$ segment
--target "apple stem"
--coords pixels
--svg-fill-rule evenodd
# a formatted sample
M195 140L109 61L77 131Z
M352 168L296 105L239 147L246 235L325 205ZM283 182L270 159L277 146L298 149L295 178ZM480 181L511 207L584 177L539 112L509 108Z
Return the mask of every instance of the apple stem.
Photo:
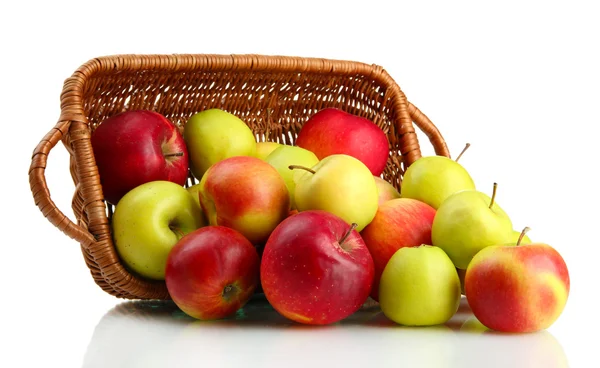
M455 162L458 162L461 157L470 146L470 143L466 143L465 147L463 149L455 160Z
M357 223L352 223L350 228L349 229L339 242L340 246L342 245L349 236L354 229L358 226Z
M491 210L494 203L497 191L497 183L494 183L493 186L493 191L489 207Z
M530 229L529 227L525 227L522 231L520 235L516 244L516 246L519 246L522 240L525 235Z
M316 172L310 168L304 166L298 165L291 165L288 167L290 170L299 169L305 170L313 174L317 173Z
M179 157L184 155L184 152L174 152L176 153L172 153L164 154L165 159L166 158L173 157Z

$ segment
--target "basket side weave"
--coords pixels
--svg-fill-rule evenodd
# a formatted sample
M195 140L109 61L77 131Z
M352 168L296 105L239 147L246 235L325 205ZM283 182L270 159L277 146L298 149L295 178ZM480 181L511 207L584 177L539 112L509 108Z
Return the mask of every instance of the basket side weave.
M113 245L110 228L110 209L103 200L101 183L93 154L90 138L94 130L104 119L126 110L147 109L162 113L182 129L188 118L195 113L213 107L224 109L242 118L252 129L258 140L292 144L303 123L313 114L324 107L337 107L375 122L388 135L391 153L383 177L401 190L401 178L406 167L419 158L421 153L414 126L424 132L438 155L450 156L439 130L418 108L408 102L400 88L382 67L349 61L279 56L245 55L203 55L119 55L96 58L82 65L65 81L61 98L61 113L58 124L45 136L34 151L30 172L30 184L35 202L51 223L79 243L86 262L94 280L104 291L117 297L131 299L169 299L164 282L156 282L143 279L128 271L121 263ZM51 199L44 175L48 153L61 140L69 152L71 176L76 186L72 205L78 224L73 223L56 206Z

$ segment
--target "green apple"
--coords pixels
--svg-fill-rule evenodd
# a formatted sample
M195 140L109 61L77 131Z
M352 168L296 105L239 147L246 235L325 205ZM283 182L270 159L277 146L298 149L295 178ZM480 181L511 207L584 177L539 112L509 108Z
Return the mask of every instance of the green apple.
M405 172L402 180L401 193L401 197L416 199L425 202L437 210L442 202L451 195L462 190L474 190L476 189L473 179L465 168L457 162L460 157L469 146L468 144L457 158L456 161L444 156L428 156L419 158L408 167Z
M482 249L488 246L510 243L513 238L513 228L511 220L502 208L495 202L495 198L497 186L495 182L492 198L479 191L473 190L465 190L453 194L445 200L437 210L432 226L432 243L445 251L457 268L466 269L472 258Z
M115 246L120 257L126 266L141 276L149 279L164 280L167 257L172 247L186 234L206 225L200 209L188 191L180 185L167 181L152 181L134 188L123 196L116 206L112 221Z
M451 319L458 310L461 298L461 289L459 277L453 263L443 250L438 247L425 244L417 247L404 247L395 252L386 265L382 274L379 286L379 303L383 313L391 320L399 324L410 326L428 326L442 324Z
M200 179L209 167L218 162L230 157L239 156L254 156L256 152L256 139L252 131L245 122L236 116L223 110L213 108L195 114L189 118L185 125L183 135L188 150L191 170L196 179Z
M290 168L295 170L293 178L295 185L295 201L298 211L313 210L324 210L344 219L348 224L357 223L356 231L360 232L365 227L374 219L378 206L378 192L373 175L366 165L354 157L344 154L335 154L326 157L310 168L291 165Z
M297 146L282 145L277 148L266 157L265 161L273 166L277 170L284 180L290 196L291 210L296 209L294 196L295 190L295 184L293 180L293 171L289 169L289 165L300 165L309 168L317 164L319 160L315 154L308 150Z
M256 145L256 151L254 157L258 158L262 160L265 160L269 154L282 145L278 143L274 142L270 142L266 141L268 142L257 142Z

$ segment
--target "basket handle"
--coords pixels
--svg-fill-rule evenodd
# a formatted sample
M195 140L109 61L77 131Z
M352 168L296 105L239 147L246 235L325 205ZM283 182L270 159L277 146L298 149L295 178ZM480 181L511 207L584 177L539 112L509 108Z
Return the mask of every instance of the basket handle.
M69 129L70 121L61 121L49 132L44 136L33 152L29 174L29 179L30 187L35 203L46 218L55 226L65 234L85 246L89 245L97 240L84 228L74 223L64 214L60 211L51 199L45 176L45 171L49 152L63 137L65 132Z
M436 154L437 155L445 156L450 158L450 153L446 143L439 130L438 129L425 114L414 105L408 101L408 111L415 124L420 130L424 132L429 139L433 147Z

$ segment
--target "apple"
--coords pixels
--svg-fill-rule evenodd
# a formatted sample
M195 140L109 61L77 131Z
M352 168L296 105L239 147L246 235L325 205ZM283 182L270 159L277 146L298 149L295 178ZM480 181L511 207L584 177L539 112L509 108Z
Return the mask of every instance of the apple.
M513 228L511 220L502 208L496 203L495 198L498 184L494 183L492 198L481 192L474 190L466 190L455 193L448 197L437 210L432 226L432 243L445 251L452 260L457 268L466 269L469 263L475 254L487 246L508 243L513 238Z
M345 154L356 158L365 164L374 176L379 176L385 168L389 154L389 144L386 134L374 123L366 118L357 116L336 108L325 108L312 115L304 124L298 134L295 145L306 149L312 152L321 160L328 156L336 154Z
M453 263L443 250L434 246L424 244L417 247L406 247L398 249L388 262L382 274L379 286L379 302L382 312L391 320L399 324L410 326L431 326L445 323L451 319L459 308L461 297L459 278Z
M289 319L303 324L320 325L335 323L351 315L359 309L367 299L372 287L374 272L373 260L359 233L355 229L356 224L349 225L342 219L328 212L319 210L307 210L285 219L273 232L266 243L262 257L260 274L263 290L268 301L278 313Z
M236 156L254 156L256 152L256 139L252 131L245 122L233 114L217 108L213 108L202 111L191 116L185 124L183 134L189 152L191 172L200 180L209 167L224 159Z
M222 160L210 167L203 176L200 182L200 204L210 224L230 227L240 232L255 245L263 244L278 224L289 215L290 207L290 201L288 191L284 181L275 168L266 162L255 157L247 156L237 156Z
M412 198L425 202L437 210L444 201L451 195L459 191L476 189L473 179L468 172L462 165L458 163L458 160L470 145L468 143L465 148L457 158L456 161L444 156L427 156L419 158L408 167L403 175L401 191L402 198Z
M266 141L267 142L257 142L256 145L256 151L254 157L256 157L262 160L265 160L270 153L277 148L282 146L283 145L279 143Z
M359 232L372 221L377 211L378 205L378 195L374 177L366 166L359 160L351 156L343 154L334 154L326 157L310 168L294 165L289 168L296 170L293 179L295 183L295 201L297 209L301 212L307 210L322 210L327 211L343 219L349 224L356 223Z
M186 189L174 183L167 181L153 181L141 185L126 193L116 206L112 219L113 234L115 247L124 265L143 277L155 280L164 280L167 257L174 245L185 235L197 229L206 225L200 209Z
M241 234L233 229L221 226L206 226L190 233L183 237L179 241L172 249L167 259L165 280L168 291L175 304L188 315L197 319L206 320L220 319L231 315L245 305L252 295L258 284L260 263L258 254L254 246Z
M371 295L374 300L378 300L379 280L386 265L389 260L397 250L403 247L415 247L424 244L431 244L431 228L436 211L426 203L406 198L396 198L380 204L373 220L361 231L361 235L373 258L375 267L375 280Z
M144 110L135 110L120 113L104 120L92 133L91 140L95 161L98 168L103 195L106 201L114 205L128 192L139 185L153 181L163 180L171 181L183 187L188 175L188 151L184 140L177 127L162 115L156 112Z
M397 189L391 184L389 182L378 176L374 176L375 182L377 187L378 195L378 203L381 204L386 201L398 198L402 197L401 196Z
M319 160L313 153L300 147L284 145L281 146L272 151L266 158L265 161L277 169L277 170L284 180L290 196L290 205L292 210L296 208L295 200L294 196L295 192L295 183L293 179L294 172L288 168L291 165L301 165L307 167L311 167L317 164Z
M474 256L465 274L465 289L466 297L475 317L485 326L495 331L521 333L538 331L549 328L560 316L567 302L570 290L570 279L567 265L558 251L546 243L536 242L524 245L495 245L484 248Z
M186 188L186 189L194 199L199 208L201 208L200 201L200 189L201 187L199 183L198 183Z

